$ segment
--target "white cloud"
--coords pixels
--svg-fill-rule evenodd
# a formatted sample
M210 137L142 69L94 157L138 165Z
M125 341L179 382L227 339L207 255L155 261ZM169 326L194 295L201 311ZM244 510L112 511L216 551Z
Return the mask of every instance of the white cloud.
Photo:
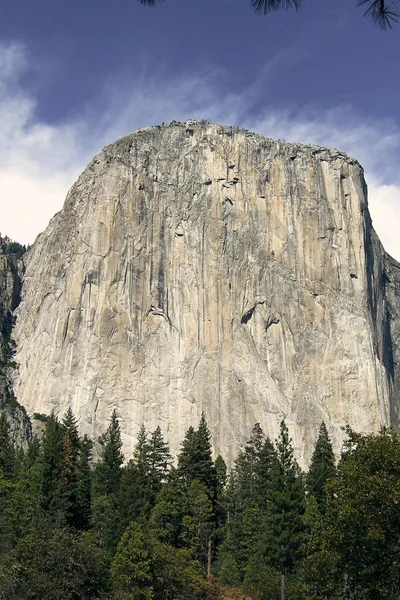
M169 77L141 75L131 82L127 76L110 80L74 121L50 125L37 119L36 98L22 87L22 76L31 66L24 47L14 44L0 47L0 232L27 244L46 226L49 220L61 207L68 188L93 155L104 145L137 128L174 119L203 118L228 124L237 124L271 137L335 147L356 157L365 167L370 195L370 207L375 227L385 247L391 254L400 259L400 242L397 234L400 224L400 178L397 167L400 151L400 129L398 124L383 119L374 123L359 116L351 106L342 106L323 111L315 108L278 110L267 107L255 117L251 115L254 104L260 102L264 85L285 56L273 58L252 86L237 94L224 91L224 73L216 68L186 76Z

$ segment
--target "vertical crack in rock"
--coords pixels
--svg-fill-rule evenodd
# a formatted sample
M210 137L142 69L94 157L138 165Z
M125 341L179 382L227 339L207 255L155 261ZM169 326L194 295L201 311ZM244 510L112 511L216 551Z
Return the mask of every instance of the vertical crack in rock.
M160 423L175 453L189 425L196 424L205 410L216 448L230 464L257 421L272 439L278 435L280 419L286 417L300 464L307 465L322 419L326 422L338 452L343 439L342 426L348 424L360 431L375 431L385 424L398 427L400 414L400 266L384 252L369 217L363 171L357 161L337 150L274 141L236 128L193 122L146 128L130 134L101 150L68 193L63 210L57 214L29 251L14 336L17 347L14 392L29 413L63 413L69 404L74 408L82 432L96 439L106 428L112 409L117 408L128 457L140 423L153 430Z

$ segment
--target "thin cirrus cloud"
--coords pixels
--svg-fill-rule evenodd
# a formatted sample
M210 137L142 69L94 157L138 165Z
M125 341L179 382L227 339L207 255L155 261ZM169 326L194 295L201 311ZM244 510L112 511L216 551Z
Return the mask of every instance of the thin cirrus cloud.
M24 243L31 243L39 232L43 230L52 216L61 209L67 190L91 158L102 146L135 129L176 119L182 121L191 118L204 119L242 126L270 137L338 148L356 157L364 166L369 187L369 202L374 225L387 251L400 260L400 244L397 233L400 225L400 178L397 167L400 151L400 129L397 124L383 119L373 122L360 115L349 105L324 110L308 107L302 110L291 108L277 110L270 107L253 111L254 103L261 104L256 90L262 91L263 78L268 77L268 69L264 69L258 81L241 93L229 93L223 89L224 73L217 69L170 78L139 76L130 84L126 77L108 82L96 100L89 103L76 118L63 123L49 124L38 118L36 98L22 84L24 74L31 68L26 49L18 44L0 45L0 176L1 233Z

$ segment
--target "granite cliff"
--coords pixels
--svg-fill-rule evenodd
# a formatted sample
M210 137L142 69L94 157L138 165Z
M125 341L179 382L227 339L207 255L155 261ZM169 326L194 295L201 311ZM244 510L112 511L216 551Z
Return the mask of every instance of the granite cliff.
M15 350L15 345L11 337L11 333L15 318L13 314L20 301L21 281L24 266L20 258L24 248L8 239L0 237L0 411L5 412L10 429L11 436L16 446L26 446L31 436L31 425L30 420L24 408L17 402L12 389L12 383L10 377L10 372L14 365L13 357Z
M285 418L292 434L297 455L303 465L309 460L321 420L325 421L338 449L344 436L340 428L348 424L361 431L377 430L383 424L399 426L400 265L386 254L371 224L362 169L357 161L338 151L271 140L236 128L192 122L142 129L106 147L95 157L70 190L62 211L56 215L29 251L14 336L17 346L14 392L29 413L63 412L71 405L82 430L95 438L104 431L114 407L120 418L127 456L142 422L151 430L159 423L175 452L189 424L196 424L203 410L206 414L216 448L230 463L257 421L272 439L277 436L280 419Z

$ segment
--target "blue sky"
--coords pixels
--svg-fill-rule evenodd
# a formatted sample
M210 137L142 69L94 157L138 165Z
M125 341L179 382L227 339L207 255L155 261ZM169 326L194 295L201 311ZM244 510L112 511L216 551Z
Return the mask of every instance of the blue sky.
M387 250L400 261L400 145L399 80L400 25L385 33L366 20L354 0L309 0L301 13L283 12L261 17L252 11L247 0L169 0L154 8L143 7L135 0L0 0L0 231L24 243L31 242L61 207L67 190L90 159L104 145L137 128L174 119L202 118L245 127L271 137L335 147L352 154L363 164L370 192L370 206L374 224Z

